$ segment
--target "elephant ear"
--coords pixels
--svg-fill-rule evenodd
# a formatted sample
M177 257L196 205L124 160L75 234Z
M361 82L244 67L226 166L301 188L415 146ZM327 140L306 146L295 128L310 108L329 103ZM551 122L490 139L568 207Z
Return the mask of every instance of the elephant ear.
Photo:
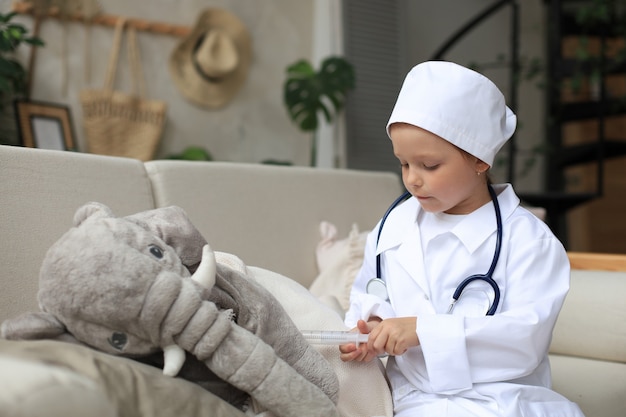
M112 210L107 206L101 203L95 202L90 202L78 208L74 216L73 221L73 225L77 227L81 224L88 218L99 218L114 217Z
M201 261L203 248L206 243L206 240L190 220L187 214L181 207L175 206L166 207L150 210L127 216L126 219L136 223L143 228L152 232L165 242L168 246L172 247L178 255L185 266L193 272Z
M0 335L3 339L14 340L26 340L53 339L57 338L67 333L65 326L51 314L43 312L32 312L30 313L25 313L17 317L5 320L0 327Z

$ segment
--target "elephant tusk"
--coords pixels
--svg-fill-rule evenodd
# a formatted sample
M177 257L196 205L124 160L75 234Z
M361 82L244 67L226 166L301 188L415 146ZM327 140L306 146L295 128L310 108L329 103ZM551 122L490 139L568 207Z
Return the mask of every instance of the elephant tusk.
M208 244L203 247L202 261L194 273L191 278L193 280L205 288L210 289L215 285L216 277L215 279L216 271L216 261L214 252L211 249Z
M182 367L185 361L186 356L185 352L182 348L177 345L173 344L163 348L164 355L164 359L163 374L167 376L176 376Z

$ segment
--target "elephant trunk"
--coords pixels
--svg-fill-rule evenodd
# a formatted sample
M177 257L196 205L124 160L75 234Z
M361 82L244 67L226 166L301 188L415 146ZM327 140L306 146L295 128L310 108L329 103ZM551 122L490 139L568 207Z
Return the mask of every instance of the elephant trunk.
M277 355L273 348L257 336L232 322L232 310L219 310L214 303L204 300L188 318L186 310L180 311L180 302L185 297L180 297L172 306L163 324L168 332L176 329L172 340L178 348L192 353L198 360L203 361L215 375L237 388L248 393L260 404L278 417L299 417L310 414L313 409L316 414L332 417L340 416L333 401L316 385L308 380L295 369ZM169 356L165 356L164 368L171 366L168 362ZM186 285L182 285L180 294L186 294ZM185 318L183 327L175 327L173 323L182 323ZM178 355L174 347L172 356ZM189 280L185 282L194 285Z
M219 377L235 387L250 394L258 403L278 417L299 417L312 414L330 417L339 417L339 413L334 403L321 388L308 380L295 369L277 355L273 348L262 340L243 328L231 323L230 332L224 337L210 356L205 357L204 361L209 369Z
M164 367L164 374L173 376L177 374L184 363L185 357L185 351L191 352L200 360L210 356L221 343L226 336L232 329L232 312L228 310L220 310L212 303L203 301L191 317L188 317L186 309L182 311L183 314L177 315L176 302L163 324L164 331L163 335Z

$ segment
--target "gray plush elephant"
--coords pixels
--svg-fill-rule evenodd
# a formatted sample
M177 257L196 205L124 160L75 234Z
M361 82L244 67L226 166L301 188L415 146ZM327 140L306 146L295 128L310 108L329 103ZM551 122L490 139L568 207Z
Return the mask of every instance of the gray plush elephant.
M238 272L215 262L215 257L204 238L192 224L183 210L177 207L156 209L125 217L115 217L109 208L99 203L89 203L78 209L74 217L74 226L49 249L42 264L38 297L41 311L30 313L5 321L1 326L2 337L10 339L73 338L96 349L113 354L147 360L163 352L163 373L174 376L182 369L189 374L215 374L223 384L217 394L227 399L241 398L240 393L244 393L276 416L297 417L308 415L339 416L336 405L339 384L336 375L323 356L307 343L279 303L268 291Z

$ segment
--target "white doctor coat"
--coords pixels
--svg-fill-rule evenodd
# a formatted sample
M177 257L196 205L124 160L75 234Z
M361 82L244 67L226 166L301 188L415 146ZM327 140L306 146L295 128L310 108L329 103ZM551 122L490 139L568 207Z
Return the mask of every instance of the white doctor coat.
M472 283L464 291L451 314L447 314L453 292L462 280L471 275L487 273L493 259L497 230L493 203L489 203L468 215L448 232L433 237L422 246L417 220L421 208L416 198L411 198L393 210L387 218L378 245L376 241L379 225L368 236L363 265L353 284L350 308L346 315L346 325L354 327L358 319L417 316L417 332L421 344L402 355L388 358L387 371L393 391L396 416L504 416L509 417L552 416L575 417L583 415L577 405L550 390L551 380L547 353L554 325L569 287L570 271L568 258L562 245L545 224L519 205L519 199L510 185L495 185L503 223L502 249L493 277L501 290L500 302L494 317L485 315L494 297L492 288L483 281ZM381 254L381 272L387 286L388 302L366 292L366 283L376 275L376 254Z

